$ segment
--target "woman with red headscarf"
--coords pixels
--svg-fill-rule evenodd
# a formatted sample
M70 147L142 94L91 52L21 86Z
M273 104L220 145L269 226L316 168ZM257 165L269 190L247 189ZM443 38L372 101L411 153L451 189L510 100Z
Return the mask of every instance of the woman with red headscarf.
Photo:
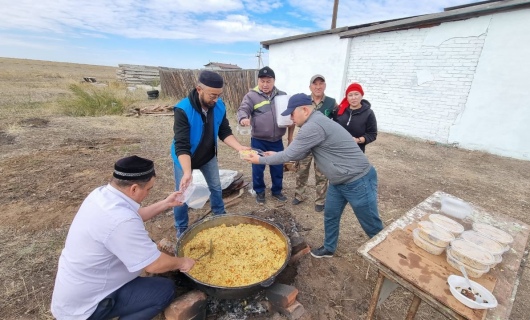
M333 120L337 122L350 133L362 151L365 152L365 145L376 140L377 136L377 120L369 102L363 98L364 92L360 84L356 83L351 83L346 90L345 97L339 105L337 110L333 115Z

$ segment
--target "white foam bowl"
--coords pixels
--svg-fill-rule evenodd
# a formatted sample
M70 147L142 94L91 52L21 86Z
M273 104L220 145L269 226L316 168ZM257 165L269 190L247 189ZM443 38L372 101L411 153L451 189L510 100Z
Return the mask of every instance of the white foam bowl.
M454 275L450 275L447 280L451 292L456 299L468 307L474 309L488 309L495 308L498 304L496 299L491 292L479 284L471 280L470 281L473 286L474 290L478 293L483 300L487 301L487 303L479 303L466 297L460 293L461 288L468 288L468 286L465 278L460 276Z

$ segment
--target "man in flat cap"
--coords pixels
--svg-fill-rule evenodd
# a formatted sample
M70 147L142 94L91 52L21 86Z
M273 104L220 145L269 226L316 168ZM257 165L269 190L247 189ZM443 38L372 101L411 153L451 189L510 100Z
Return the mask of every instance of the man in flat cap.
M116 317L123 319L151 319L165 309L173 299L175 294L174 281L163 277L140 277L141 272L158 273L176 270L187 272L194 266L195 260L184 257L174 257L159 251L145 229L144 222L173 207L183 205L175 199L180 192L174 192L163 200L146 207L141 207L141 203L149 194L155 182L155 171L153 161L136 156L119 159L115 164L113 176L109 184L98 188L91 192L83 202L70 227L59 261L51 305L52 314L58 319L110 319Z
M225 214L225 209L222 197L222 191L217 158L217 144L218 138L226 144L237 151L251 149L241 145L233 135L226 114L226 108L224 102L220 99L223 89L224 79L217 73L206 70L200 73L196 87L188 93L188 97L180 101L174 108L174 137L171 147L171 153L174 164L174 173L176 185L176 190L185 190L192 181L192 169L198 169L202 172L210 191L210 203L213 214ZM174 208L175 227L178 239L187 228L189 220L188 215L188 206L185 204Z
M292 205L297 205L304 201L307 182L309 177L309 173L312 161L314 164L316 194L315 203L315 211L320 212L324 211L325 197L328 185L328 181L324 174L319 169L315 162L313 162L313 157L311 153L306 157L298 162L298 169L296 173L296 184L295 195L292 201ZM312 104L316 110L321 112L329 118L331 119L334 110L337 106L335 99L325 95L326 84L324 76L320 74L316 74L311 77L309 88L311 92L311 96Z
M284 150L282 138L286 132L286 128L280 128L277 123L277 118L280 116L276 114L274 98L279 95L285 95L286 93L275 88L275 73L270 67L266 66L259 70L258 75L258 85L252 89L245 95L237 112L238 121L241 126L252 126L251 135L251 147L257 149L264 151L280 151ZM265 204L265 190L266 188L264 178L265 165L253 164L252 169L253 190L256 192L256 200L258 204ZM269 166L270 174L272 183L271 190L272 197L282 202L288 199L282 194L283 184L283 164L279 164ZM294 126L288 128L288 144L293 140Z
M311 255L316 258L332 257L336 249L338 241L341 217L346 204L349 203L365 233L371 238L383 229L383 225L380 219L377 206L377 174L375 169L371 164L347 131L339 124L330 119L320 112L315 111L310 97L301 93L292 96L289 100L287 110L282 115L290 115L292 120L300 129L292 143L282 152L267 152L264 157L257 155L251 155L246 159L253 164L279 164L294 160L300 160L312 153L316 164L329 181L324 211L324 220L325 234L324 245L311 251Z

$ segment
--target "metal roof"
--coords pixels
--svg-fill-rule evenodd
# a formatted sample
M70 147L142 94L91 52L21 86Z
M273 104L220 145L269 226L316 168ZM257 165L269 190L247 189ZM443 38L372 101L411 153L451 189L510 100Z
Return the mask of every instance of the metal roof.
M490 0L453 7L445 8L444 12L437 13L376 22L359 25L321 31L260 42L265 49L268 49L270 45L306 38L329 34L337 34L341 38L349 38L374 33L385 32L413 28L435 24L439 24L443 22L461 20L485 15L499 12L515 10L530 7L530 0Z
M222 69L241 69L241 67L237 66L238 65L224 63L214 62L209 62L208 64L204 65L205 67L208 66L216 66Z

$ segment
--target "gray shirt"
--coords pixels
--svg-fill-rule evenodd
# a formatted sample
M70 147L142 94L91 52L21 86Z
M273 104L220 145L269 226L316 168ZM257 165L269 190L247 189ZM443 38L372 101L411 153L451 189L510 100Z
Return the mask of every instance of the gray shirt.
M371 167L371 165L366 157L352 137L342 126L330 119L320 112L313 112L302 126L292 143L283 151L267 157L260 157L260 164L274 165L283 163L294 160L299 160L303 159L312 151L317 166L326 177L330 183L335 185L347 183L357 180L367 174Z

